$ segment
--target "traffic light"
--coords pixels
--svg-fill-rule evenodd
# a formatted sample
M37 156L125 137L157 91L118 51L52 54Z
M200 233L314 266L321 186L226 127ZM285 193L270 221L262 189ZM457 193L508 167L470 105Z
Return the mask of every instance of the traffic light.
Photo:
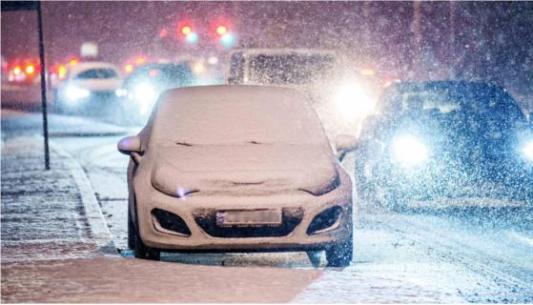
M192 25L187 23L183 23L178 26L178 33L181 38L186 42L190 44L194 44L198 42L199 38L198 34L195 31Z
M227 33L227 29L226 26L222 25L218 25L216 29L216 33L219 35L223 35Z
M236 44L235 34L231 32L230 27L228 24L224 23L220 23L215 26L215 33L217 38L219 42L223 47L228 48L232 47Z
M181 29L181 33L186 36L190 34L192 31L191 27L187 25L185 27L184 25Z

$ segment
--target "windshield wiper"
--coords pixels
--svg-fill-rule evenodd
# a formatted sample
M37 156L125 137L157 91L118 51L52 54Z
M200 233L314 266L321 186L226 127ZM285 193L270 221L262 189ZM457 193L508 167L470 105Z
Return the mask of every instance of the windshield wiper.
M183 142L177 141L179 142L175 142L175 144L183 146L185 146L190 147L194 145L192 144L187 142Z

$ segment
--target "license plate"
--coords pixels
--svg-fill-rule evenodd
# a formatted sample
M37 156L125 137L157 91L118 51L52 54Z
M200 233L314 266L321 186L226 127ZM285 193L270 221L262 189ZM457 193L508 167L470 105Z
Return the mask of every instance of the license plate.
M282 222L282 214L280 209L259 209L255 210L233 210L217 211L216 216L216 224L219 226L232 226L239 225L243 226L250 225L280 225Z

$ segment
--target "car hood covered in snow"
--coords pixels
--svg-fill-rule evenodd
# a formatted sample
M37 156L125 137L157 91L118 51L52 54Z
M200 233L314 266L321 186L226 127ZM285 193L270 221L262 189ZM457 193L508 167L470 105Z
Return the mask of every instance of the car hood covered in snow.
M182 197L193 193L235 195L263 195L283 192L302 191L315 195L320 195L326 193L335 188L338 183L338 174L336 168L336 163L332 154L327 152L321 147L309 145L269 144L256 144L249 143L240 145L211 145L162 147L157 153L151 175L152 185L161 192L174 197Z

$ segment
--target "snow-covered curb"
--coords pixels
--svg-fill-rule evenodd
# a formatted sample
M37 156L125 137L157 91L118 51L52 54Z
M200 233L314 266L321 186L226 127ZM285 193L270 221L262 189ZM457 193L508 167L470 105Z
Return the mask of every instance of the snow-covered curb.
M59 145L50 140L50 147L62 157L66 161L79 190L80 196L91 231L92 235L92 240L99 247L101 251L107 254L118 254L114 244L113 239L102 212L89 179L80 164L66 151Z

